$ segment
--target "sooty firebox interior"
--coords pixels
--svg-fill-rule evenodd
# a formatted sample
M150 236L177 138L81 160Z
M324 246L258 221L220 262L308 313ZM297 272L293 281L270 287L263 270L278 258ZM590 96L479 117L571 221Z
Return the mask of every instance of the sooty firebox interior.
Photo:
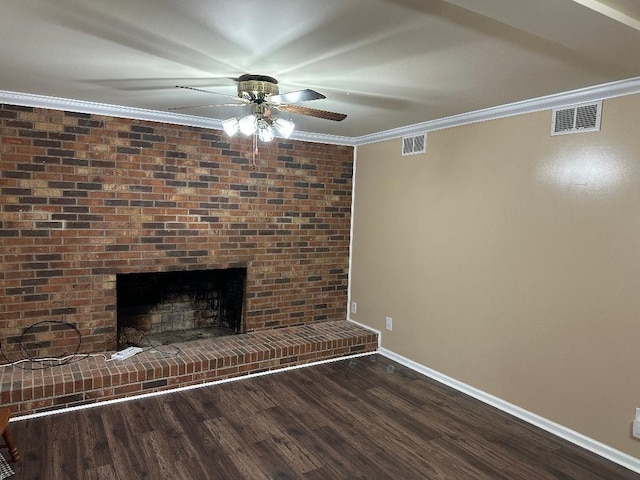
M133 346L147 347L152 345L176 343L209 337L243 333L243 310L246 275L246 268L227 268L225 269L148 273L120 274L116 277L117 298L117 314L118 348Z

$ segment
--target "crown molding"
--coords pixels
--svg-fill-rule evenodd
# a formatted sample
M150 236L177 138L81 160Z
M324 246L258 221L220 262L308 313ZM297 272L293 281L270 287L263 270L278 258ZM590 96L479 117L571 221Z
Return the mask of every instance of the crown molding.
M82 113L151 121L163 123L177 124L207 128L222 129L220 120L174 113L131 107L92 102L33 94L7 91L0 91L0 103L31 107L52 109Z
M633 78L556 94L529 100L503 105L410 125L352 138L356 146L388 140L421 133L474 123L566 106L585 103L610 98L640 93L640 77Z
M627 95L640 93L640 76L629 79L598 85L523 101L409 125L393 129L355 137L328 135L294 130L291 139L308 142L352 146L358 146L452 127L565 106L578 104ZM23 106L44 108L141 120L222 130L220 119L138 108L25 93L0 90L0 103Z
M0 103L22 106L59 110L140 120L205 128L210 129L223 130L220 119L203 117L183 114L146 109L55 97L26 93L0 90ZM330 144L354 146L353 138L349 137L319 134L294 130L291 139L316 143L326 143Z
M323 143L348 146L355 146L354 137L339 136L320 134L309 132L297 131L295 130L289 138L291 139L316 143Z

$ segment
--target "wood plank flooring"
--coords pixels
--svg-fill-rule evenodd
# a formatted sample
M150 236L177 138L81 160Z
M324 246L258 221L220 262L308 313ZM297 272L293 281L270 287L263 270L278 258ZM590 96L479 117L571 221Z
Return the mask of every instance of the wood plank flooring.
M483 404L378 355L373 355L208 387L12 423L11 427L23 460L13 465L16 480L63 480L76 479L101 480L162 479L194 480L213 479L318 479L398 479L611 480L640 479L639 475Z

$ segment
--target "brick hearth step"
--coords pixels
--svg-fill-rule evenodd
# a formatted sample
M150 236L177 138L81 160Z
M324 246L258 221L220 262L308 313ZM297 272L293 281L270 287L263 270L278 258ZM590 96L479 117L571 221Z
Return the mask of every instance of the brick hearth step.
M27 363L0 369L0 403L11 408L14 416L36 413L185 386L198 384L361 353L377 351L377 334L346 321L332 321L202 340L150 349L122 361L107 361L102 357L79 357L71 364L40 370L30 370ZM112 352L105 352L109 359Z

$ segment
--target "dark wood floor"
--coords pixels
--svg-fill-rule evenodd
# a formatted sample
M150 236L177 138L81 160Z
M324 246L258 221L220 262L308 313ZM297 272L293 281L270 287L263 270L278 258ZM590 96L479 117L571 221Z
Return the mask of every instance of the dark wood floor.
M373 355L204 388L12 423L11 427L23 459L14 466L16 480L130 479L368 479L494 479L517 480L571 479L586 480L640 479L639 475L533 427L377 355Z

